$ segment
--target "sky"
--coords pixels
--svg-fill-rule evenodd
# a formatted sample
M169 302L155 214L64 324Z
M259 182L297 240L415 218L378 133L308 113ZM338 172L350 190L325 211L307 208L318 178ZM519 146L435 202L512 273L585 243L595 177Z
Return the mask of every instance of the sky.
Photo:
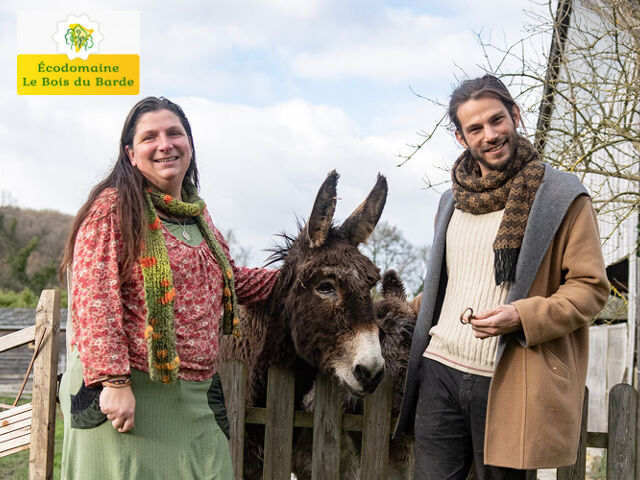
M262 265L277 232L295 230L296 216L307 218L321 182L332 168L340 172L336 221L344 219L368 194L379 172L388 177L389 193L382 219L398 227L414 245L430 244L439 194L447 187L426 190L424 178L445 181L452 163L462 150L450 132L442 128L416 156L399 168L400 156L411 152L411 145L420 141L419 131L430 131L445 111L420 96L445 102L459 79L481 75L486 61L478 39L507 46L526 36L526 24L531 21L530 10L541 8L528 1L496 0L401 1L397 0L259 0L167 2L163 1L109 1L107 9L140 11L140 96L41 96L16 94L16 14L23 10L51 11L51 1L3 1L0 7L0 72L0 190L4 202L24 208L51 209L75 215L93 186L108 174L116 158L119 135L127 112L141 97L163 94L182 106L192 126L201 180L201 193L220 231L232 229L238 242L252 251L251 264ZM78 14L105 11L104 2L55 1L55 12Z

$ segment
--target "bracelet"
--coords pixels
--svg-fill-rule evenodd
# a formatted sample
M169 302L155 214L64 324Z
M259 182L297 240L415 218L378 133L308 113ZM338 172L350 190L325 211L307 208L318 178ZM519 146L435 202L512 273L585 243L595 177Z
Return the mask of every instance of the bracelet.
M118 378L115 378L106 380L102 382L102 387L121 388L126 387L131 385L131 381L130 377L122 377Z

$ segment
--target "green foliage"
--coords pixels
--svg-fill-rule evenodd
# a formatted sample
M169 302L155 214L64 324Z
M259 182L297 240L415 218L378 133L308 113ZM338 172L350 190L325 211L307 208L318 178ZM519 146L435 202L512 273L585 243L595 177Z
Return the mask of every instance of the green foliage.
M0 289L0 308L36 308L39 299L39 295L36 295L30 288L25 288L21 291L17 292L18 291ZM61 291L61 308L67 308L67 292L64 290Z
M606 450L599 456L595 456L592 461L589 469L587 473L587 477L591 480L606 480L607 476L606 474L607 470L607 452Z
M37 306L38 298L33 291L25 287L22 291L18 292L10 290L6 290L0 289L0 307L9 308L34 308Z
M36 236L32 237L23 248L17 232L18 221L17 217L12 219L9 225L5 225L5 214L0 211L0 263L4 263L9 267L8 276L0 286L1 287L17 290L17 289L26 288L39 292L54 280L56 275L56 268L54 262L41 266L29 274L27 270L29 259L38 247L40 243L40 238Z

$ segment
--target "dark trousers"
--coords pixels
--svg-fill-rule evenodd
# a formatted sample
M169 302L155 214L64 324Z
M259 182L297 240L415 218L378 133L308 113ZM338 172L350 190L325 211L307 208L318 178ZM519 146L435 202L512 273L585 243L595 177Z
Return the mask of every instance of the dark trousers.
M485 465L483 457L486 410L490 378L462 372L444 365L436 361L423 357L421 366L419 394L415 420L415 480L466 480L473 461L478 479L494 480L503 479L508 480L525 479L526 471Z

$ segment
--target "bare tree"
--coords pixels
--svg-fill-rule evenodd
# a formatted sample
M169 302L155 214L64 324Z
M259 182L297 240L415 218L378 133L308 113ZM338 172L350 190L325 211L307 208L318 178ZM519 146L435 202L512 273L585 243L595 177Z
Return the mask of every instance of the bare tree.
M501 46L479 34L478 38L485 52L484 70L503 79L525 112L524 119L534 118L535 129L529 135L543 158L557 168L577 174L591 192L598 217L605 258L610 264L627 257L632 259L639 254L640 230L638 218L640 203L640 3L636 0L535 0L531 2L530 19L524 38L514 44ZM413 147L406 159L415 155L434 134L434 130L428 126L422 133L423 140ZM627 284L616 295L626 303L628 297ZM445 122L441 120L434 128L446 128ZM445 105L431 99L434 104L442 105L444 120Z
M544 158L558 168L578 174L591 191L599 217L604 243L608 242L637 210L640 199L640 7L636 0L560 0L548 2L548 15L535 17L539 31L549 30L553 39L547 62L527 60L518 47L501 50L503 55L517 61L521 69L507 73L499 69L496 73L509 79L512 86L519 87L522 94L537 97L542 90L541 102L528 102L531 110L539 112L534 141ZM486 51L501 51L485 43Z
M233 229L229 228L224 234L224 237L229 247L231 257L234 261L236 265L241 266L246 266L250 265L251 260L252 256L252 252L250 248L240 244L235 233Z
M421 289L426 270L426 265L430 247L423 245L414 245L406 239L398 228L384 221L380 221L366 242L360 246L360 250L371 259L374 264L380 268L382 272L392 268L396 270L405 284L410 294L417 294Z
M529 11L531 21L525 28L527 32L523 39L512 45L499 46L477 35L485 53L484 69L504 80L526 111L525 118L534 116L536 128L531 137L544 159L559 169L576 173L590 189L599 216L604 245L613 236L619 234L618 230L637 211L640 201L640 6L637 0L548 0L534 5L547 7ZM403 159L411 158L431 139L436 128L446 128L443 102L427 99L443 108L443 116L438 124L419 133L423 138ZM547 55L540 55L531 45L550 44ZM427 186L434 184L427 178Z

